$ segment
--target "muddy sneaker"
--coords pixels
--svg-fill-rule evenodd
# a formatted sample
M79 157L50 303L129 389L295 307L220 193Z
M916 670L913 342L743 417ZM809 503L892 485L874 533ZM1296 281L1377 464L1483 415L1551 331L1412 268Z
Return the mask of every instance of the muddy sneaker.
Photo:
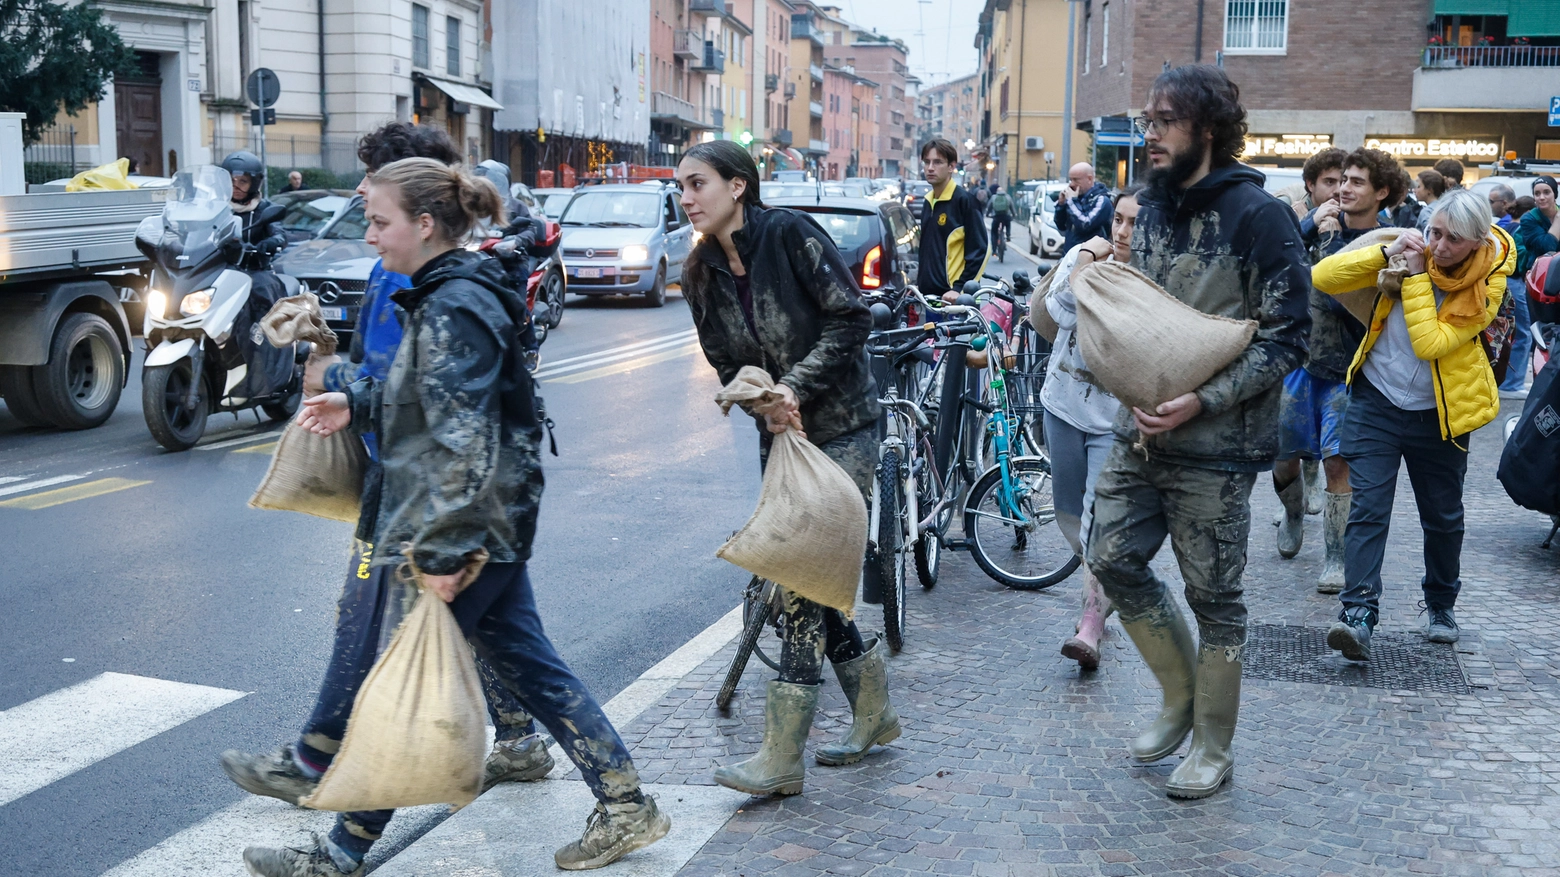
M328 839L318 834L313 834L313 843L309 849L289 848L277 849L258 847L245 848L243 859L250 874L259 877L361 877L366 871L362 863L353 863L352 870L344 870L327 850L329 846Z
M671 827L671 820L659 810L652 796L645 794L643 803L604 805L598 802L588 820L584 834L581 839L555 852L555 862L559 868L567 870L588 870L604 867L633 851L649 845L665 836Z
M223 753L220 758L221 767L231 780L246 791L256 795L272 797L297 805L300 799L313 793L319 781L304 774L294 758L292 745L288 744L275 752L263 754L251 754L230 750Z
M1426 637L1428 641L1435 643L1456 643L1460 637L1460 630L1456 622L1451 608L1428 607L1429 618L1426 630Z
M485 763L483 792L502 782L528 782L540 780L546 777L554 766L555 762L542 738L534 734L517 740L495 741L494 748Z
M1327 642L1329 647L1341 652L1347 660L1366 662L1370 657L1370 642L1373 630L1366 613L1355 612L1338 621L1328 631Z

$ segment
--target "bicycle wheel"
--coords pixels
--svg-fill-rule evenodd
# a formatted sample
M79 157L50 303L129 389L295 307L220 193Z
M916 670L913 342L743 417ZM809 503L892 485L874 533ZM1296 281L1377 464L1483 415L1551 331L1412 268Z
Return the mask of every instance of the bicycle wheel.
M918 579L923 589L929 590L937 584L942 550L942 537L952 520L952 505L934 518L931 524L920 532L914 547L914 560ZM941 499L943 491L934 469L935 463L929 440L923 437L919 443L920 453L912 465L919 513L927 517ZM921 522L911 522L911 526L919 526Z
M752 622L755 611L763 618L764 624L759 625L759 636L755 643L753 651L765 665L778 672L778 635L773 636L770 648L766 649L763 635L764 625L774 625L776 618L776 595L773 590L774 586L766 580L754 576L750 581L744 596L744 630Z
M900 487L901 481L900 465L897 452L891 449L885 452L879 466L877 487L880 507L875 557L877 563L885 625L885 637L891 652L897 653L902 649L905 620L905 575L904 541L906 508Z
M1000 468L992 468L972 487L965 507L964 522L967 543L976 562L993 579L1008 587L1023 590L1044 589L1064 580L1081 564L1056 525L1049 462L1039 457L1011 458L1009 465L1012 503L1004 499L1003 478Z
M723 681L716 699L717 708L723 711L727 710L750 658L756 649L757 643L768 620L767 613L750 613L738 643L737 651Z

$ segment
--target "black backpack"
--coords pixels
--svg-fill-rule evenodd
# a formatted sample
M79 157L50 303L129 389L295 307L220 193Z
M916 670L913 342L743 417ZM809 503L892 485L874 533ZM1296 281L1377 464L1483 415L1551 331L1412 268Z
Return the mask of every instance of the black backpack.
M1560 515L1560 379L1560 356L1553 356L1535 378L1516 428L1504 446L1497 475L1512 500L1519 506L1550 515Z

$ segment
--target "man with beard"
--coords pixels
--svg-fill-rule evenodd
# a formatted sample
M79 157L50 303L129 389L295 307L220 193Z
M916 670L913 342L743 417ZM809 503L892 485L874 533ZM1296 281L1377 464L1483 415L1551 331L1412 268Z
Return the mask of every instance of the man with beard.
M1093 165L1080 161L1069 170L1069 185L1059 191L1054 216L1056 228L1064 234L1063 253L1070 252L1073 247L1096 238L1109 239L1113 215L1113 209L1108 189L1096 180Z
M1116 440L1098 478L1086 560L1163 690L1163 710L1128 750L1144 763L1168 757L1192 734L1191 750L1167 780L1166 791L1171 797L1198 798L1214 794L1232 772L1231 745L1237 718L1247 615L1240 589L1250 522L1249 497L1258 473L1271 467L1278 451L1277 423L1281 381L1305 356L1310 270L1294 211L1264 191L1262 174L1239 163L1247 127L1237 88L1218 67L1194 64L1162 73L1152 84L1138 128L1145 133L1150 170L1132 243L1132 264L1182 302L1205 313L1258 323L1248 346L1202 386L1149 410L1123 408L1113 426ZM1169 535L1202 638L1199 649L1172 597L1148 564Z
M1307 364L1285 378L1280 411L1280 450L1272 481L1285 511L1279 522L1278 551L1285 559L1296 556L1303 542L1303 519L1306 511L1305 482L1300 478L1301 462L1321 459L1326 477L1326 500L1323 518L1325 561L1316 586L1319 593L1338 594L1344 586L1344 538L1351 496L1348 463L1341 454L1341 430L1349 398L1347 370L1365 334L1365 327L1332 297L1312 288L1310 295L1311 328ZM1334 216L1341 213L1342 225L1331 231L1321 230L1323 223L1311 222L1315 235L1306 235L1307 221L1300 224L1315 263L1341 250L1350 242L1381 225L1380 207L1402 196L1404 183L1398 161L1383 151L1361 148L1345 158ZM1314 219L1325 208L1319 207L1308 218Z

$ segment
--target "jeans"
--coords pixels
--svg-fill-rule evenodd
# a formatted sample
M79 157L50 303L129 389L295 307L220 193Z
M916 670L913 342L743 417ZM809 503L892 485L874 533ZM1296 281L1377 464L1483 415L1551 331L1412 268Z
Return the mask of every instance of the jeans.
M1507 279L1507 295L1513 296L1514 308L1513 314L1515 324L1512 339L1512 346L1505 379L1498 389L1505 391L1518 391L1525 386L1531 359L1533 341L1524 279L1514 274Z
M571 671L544 632L524 563L489 563L472 584L449 605L457 622L479 656L489 662L495 675L524 708L539 719L578 768L595 797L605 805L643 801L637 771L622 740L582 681ZM394 813L393 809L340 814L329 840L359 859L382 833Z
M1424 534L1422 587L1427 606L1452 609L1460 589L1460 552L1464 535L1463 485L1467 467L1467 435L1442 440L1436 409L1409 411L1397 408L1362 375L1356 375L1343 433L1342 455L1350 466L1350 485L1353 492L1345 537L1345 589L1340 596L1345 617L1353 610L1364 610L1372 627L1377 624L1382 583L1381 573L1391 518L1400 462L1406 463Z

